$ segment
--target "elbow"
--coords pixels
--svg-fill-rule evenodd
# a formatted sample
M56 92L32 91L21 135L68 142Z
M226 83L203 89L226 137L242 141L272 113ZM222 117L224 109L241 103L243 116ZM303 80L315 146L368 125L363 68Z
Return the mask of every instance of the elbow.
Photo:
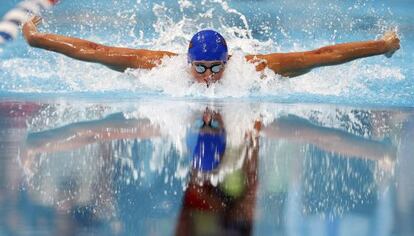
M326 54L333 53L334 51L334 50L331 46L328 46L324 47L314 50L314 53L317 54L321 55L322 54Z
M30 39L28 39L27 42L31 47L37 47L37 44L36 39L32 38Z
M346 55L345 55L339 51L333 48L328 46L329 47L324 47L310 52L310 53L306 55L307 59L306 61L308 65L306 66L309 68L314 68L318 67L325 66L337 65L345 62L348 61Z
M341 54L331 46L326 46L328 47L323 47L312 51L313 55L318 56L331 58L334 57L336 58L341 56Z
M33 34L28 37L26 37L26 40L28 44L32 47L36 47L36 48L40 47L41 43L41 42L43 39L43 35L37 34Z

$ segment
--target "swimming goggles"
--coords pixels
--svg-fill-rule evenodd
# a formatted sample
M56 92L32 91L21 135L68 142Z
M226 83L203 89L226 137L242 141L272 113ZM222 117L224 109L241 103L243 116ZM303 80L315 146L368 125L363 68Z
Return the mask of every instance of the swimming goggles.
M223 66L223 64L222 63L216 64L214 64L209 67L202 64L200 64L194 63L195 69L198 74L202 74L206 72L208 68L209 69L210 69L212 73L218 73L222 70Z
M220 129L221 127L220 122L214 119L213 119L208 123L204 122L202 119L198 119L194 121L193 126L195 128L200 129L205 127L209 127L213 129Z

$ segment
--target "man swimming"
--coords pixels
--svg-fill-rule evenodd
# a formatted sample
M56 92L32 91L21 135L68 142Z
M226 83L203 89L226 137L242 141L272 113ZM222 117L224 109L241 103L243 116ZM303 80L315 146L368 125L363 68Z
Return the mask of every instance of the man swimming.
M37 28L41 21L41 17L34 17L23 25L23 34L29 45L60 53L75 59L102 64L112 69L122 72L129 68L151 69L159 65L163 58L177 56L178 54L166 51L157 51L142 49L133 49L107 46L84 40L60 35L40 33ZM395 32L387 32L381 39L368 41L346 43L323 47L315 50L302 52L280 53L249 55L245 56L246 60L255 64L257 72L268 68L283 76L292 77L304 74L317 67L335 65L361 58L384 54L389 57L400 48L400 41ZM196 82L204 83L208 85L221 79L227 62L230 57L225 39L219 33L212 30L202 30L194 35L190 42L187 55L191 73Z

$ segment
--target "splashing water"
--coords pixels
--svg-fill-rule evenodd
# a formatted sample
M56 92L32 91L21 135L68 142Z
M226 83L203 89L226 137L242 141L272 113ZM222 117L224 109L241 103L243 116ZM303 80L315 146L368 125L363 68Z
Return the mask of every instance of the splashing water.
M105 92L134 97L151 95L155 96L205 98L242 98L266 100L273 100L281 102L319 102L357 104L406 105L412 106L414 99L413 72L406 57L412 55L412 48L403 49L392 58L378 57L360 60L339 66L316 69L310 73L293 79L285 79L268 70L261 74L256 72L253 66L245 61L244 56L250 54L307 50L339 42L371 39L379 36L387 29L401 25L402 20L395 19L391 9L384 5L379 7L370 1L360 1L352 4L333 1L314 0L305 5L293 4L287 0L276 5L269 1L253 2L236 2L220 0L202 0L198 1L182 0L176 2L144 1L139 0L134 2L126 1L121 3L117 2L115 9L108 9L104 2L91 1L90 3L64 2L45 17L44 31L84 38L110 45L172 51L181 54L176 58L165 58L160 66L151 70L129 70L123 74L111 71L105 67L77 61L52 53L36 49L30 49L26 52L27 47L22 40L17 42L0 52L0 93L50 93L54 94L81 93L91 94ZM223 80L208 88L200 84L193 83L189 74L185 55L190 38L197 31L204 28L213 28L221 32L227 40L232 57L227 66ZM404 27L401 27L402 40L404 44Z

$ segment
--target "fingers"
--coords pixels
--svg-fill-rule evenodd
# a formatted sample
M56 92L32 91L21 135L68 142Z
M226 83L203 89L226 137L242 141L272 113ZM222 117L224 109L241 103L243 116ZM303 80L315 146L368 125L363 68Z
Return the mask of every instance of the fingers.
M385 40L390 40L395 39L397 38L398 40L398 36L395 31L389 31L385 32L382 38Z
M397 50L400 49L400 41L397 37L396 44L397 44L396 48Z
M34 16L32 20L32 21L36 26L40 24L42 20L43 19L39 16Z
M384 34L384 35L382 39L385 40L385 41L399 46L400 40L396 32L397 31L389 31L385 33Z
M395 52L399 49L400 49L400 40L395 30L391 30L393 31L389 31L385 32L382 38L385 42L386 43L387 51L385 54L385 56L389 58L392 57Z
M28 22L29 23L31 23L35 25L36 26L37 26L41 23L42 19L40 16L34 16L30 18Z

